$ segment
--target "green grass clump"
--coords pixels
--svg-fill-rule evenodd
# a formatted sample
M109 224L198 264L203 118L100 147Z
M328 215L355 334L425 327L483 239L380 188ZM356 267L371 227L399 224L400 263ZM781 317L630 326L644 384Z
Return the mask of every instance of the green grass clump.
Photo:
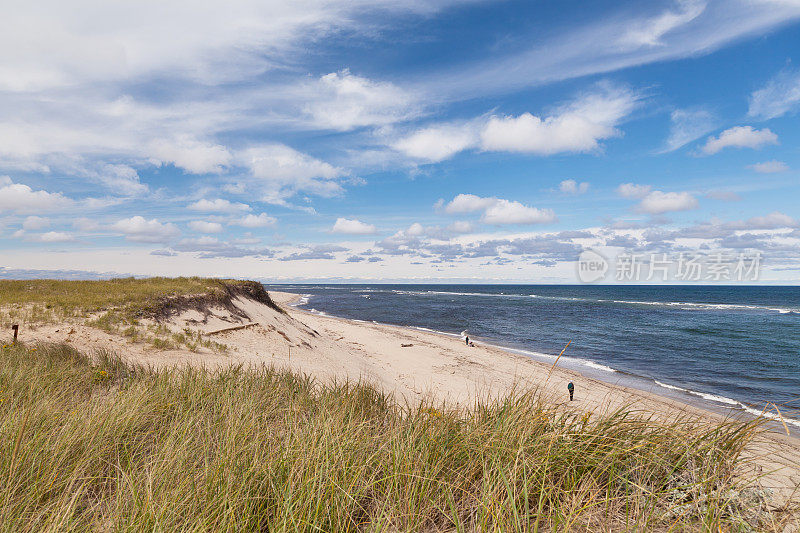
M723 531L780 530L786 517L765 507L763 499L746 488L750 481L734 476L742 449L758 429L753 423L724 423L709 428L685 420L665 423L638 418L628 411L586 415L558 411L534 392L482 403L469 410L430 406L402 406L372 386L347 382L323 386L304 376L268 368L211 371L194 368L152 370L128 366L107 352L88 358L66 345L43 345L33 348L20 345L0 349L0 531L123 531L607 531L622 530Z

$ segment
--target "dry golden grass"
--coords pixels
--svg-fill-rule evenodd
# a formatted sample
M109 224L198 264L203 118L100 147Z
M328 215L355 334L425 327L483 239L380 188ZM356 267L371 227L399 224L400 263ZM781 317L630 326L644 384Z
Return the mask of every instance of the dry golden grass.
M160 324L142 324L142 318L158 320L186 309L206 310L217 305L235 311L230 302L231 295L243 294L256 298L280 311L271 301L261 285L255 282L192 277L188 278L128 278L97 281L31 280L0 280L0 326L7 327L12 323L21 322L29 326L90 318L87 324L107 332L121 335L133 342L144 342L159 350L181 347L186 347L194 351L205 348L218 352L226 351L226 346L203 338L195 331L172 332Z
M755 423L727 423L710 426L683 420L666 423L643 419L627 411L582 415L555 410L534 391L476 405L468 410L429 405L407 408L369 385L350 383L319 385L307 377L266 368L211 371L188 368L156 371L130 367L106 352L88 358L66 345L15 346L0 350L0 531L141 531L739 531L780 531L789 514L768 510L762 494L749 488L754 481L735 476L742 449L759 429Z
M129 316L138 316L150 312L157 312L165 299L194 295L223 296L227 287L243 285L251 282L194 277L184 278L155 278L126 278L96 281L36 280L0 280L0 308L23 310L35 308L43 321L49 316L56 317L83 316L110 309L114 309ZM32 321L38 321L36 315Z

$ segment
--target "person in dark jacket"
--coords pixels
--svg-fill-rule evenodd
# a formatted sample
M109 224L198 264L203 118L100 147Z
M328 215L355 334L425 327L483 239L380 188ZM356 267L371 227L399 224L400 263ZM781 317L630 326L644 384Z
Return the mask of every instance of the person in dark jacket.
M569 382L567 386L568 391L569 393L570 401L573 401L574 389L574 384L571 382Z

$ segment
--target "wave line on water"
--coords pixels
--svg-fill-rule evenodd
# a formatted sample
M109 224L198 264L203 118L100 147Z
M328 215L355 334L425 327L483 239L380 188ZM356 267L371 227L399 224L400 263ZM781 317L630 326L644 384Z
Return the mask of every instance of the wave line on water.
M390 291L394 294L416 296L433 296L437 295L460 296L466 296L509 299L530 298L557 301L638 305L661 306L686 310L733 310L766 311L777 312L781 314L800 314L800 308L763 306L763 305L732 304L703 302L665 301L617 300L598 298L588 298L533 294L514 294L425 290L419 291L394 289ZM384 292L375 290L372 292Z

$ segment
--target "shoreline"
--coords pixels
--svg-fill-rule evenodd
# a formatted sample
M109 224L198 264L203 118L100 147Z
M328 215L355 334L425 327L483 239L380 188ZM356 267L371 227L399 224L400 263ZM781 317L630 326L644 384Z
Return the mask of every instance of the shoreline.
M560 369L578 373L586 379L599 381L613 387L637 390L645 394L657 396L666 402L678 402L691 408L728 419L754 420L762 418L771 430L795 440L800 444L800 420L778 415L770 411L761 411L738 400L660 382L654 378L639 375L613 368L598 362L576 356L565 355L559 359ZM280 291L269 291L272 293L285 295L289 298L280 302L300 312L323 317L353 322L360 324L399 328L438 335L448 338L463 338L458 334L436 330L422 326L402 325L337 316L313 309L307 309L299 306L307 304L310 295ZM513 346L500 344L493 341L473 336L472 339L484 346L527 358L536 363L548 366L557 359L556 355L548 354ZM617 380L609 379L616 374Z
M352 371L343 373L350 378L374 377L386 390L406 399L415 397L419 400L434 397L438 401L456 401L456 405L474 405L475 400L488 396L497 397L532 386L557 407L592 413L626 410L635 415L658 421L682 420L700 425L753 420L755 416L732 408L709 409L698 401L691 403L653 391L607 381L572 369L547 364L503 347L481 343L475 348L466 347L459 336L415 327L392 325L315 313L297 306L303 294L270 290L270 295L300 321L313 329L332 336L335 342L356 346L357 350L337 354L333 357L368 358L368 364L338 361L337 368L348 363ZM788 436L780 424L764 420L764 429L752 443L743 457L744 462L762 475L759 483L782 501L796 501L800 493L800 438L792 431ZM323 379L342 375L342 373L314 372L317 360L297 367ZM566 384L571 381L575 383L575 402L568 402ZM424 348L414 353L419 342Z

